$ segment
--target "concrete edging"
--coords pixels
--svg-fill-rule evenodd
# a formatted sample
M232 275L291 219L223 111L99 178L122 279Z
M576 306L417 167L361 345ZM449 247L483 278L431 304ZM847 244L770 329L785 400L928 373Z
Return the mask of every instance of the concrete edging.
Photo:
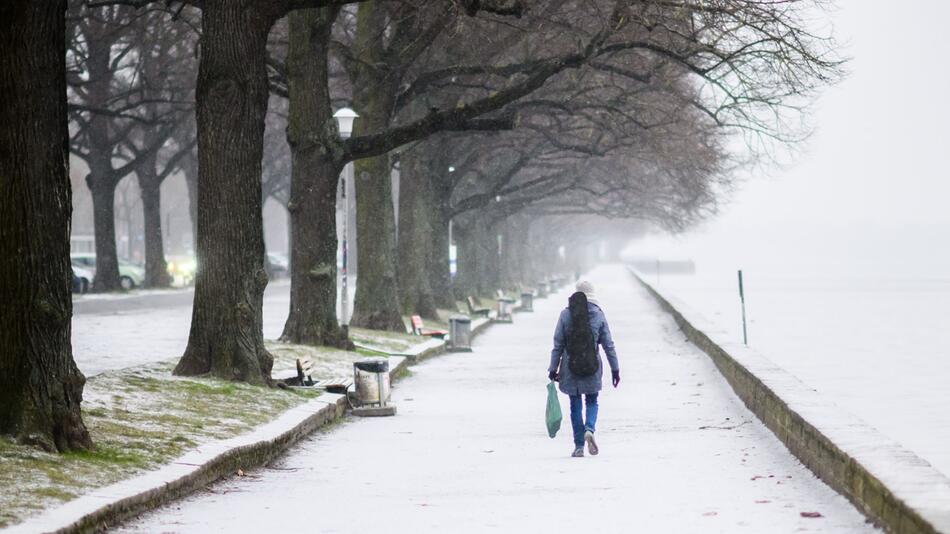
M637 280L675 320L690 341L707 354L741 400L786 446L789 451L826 483L853 503L859 511L889 532L902 533L950 533L950 479L926 462L856 417L846 413L795 377L752 349L729 341L721 331L675 298L663 295L633 269L627 267Z
M159 469L101 488L5 529L4 534L47 532L61 533L95 532L188 494L242 468L250 468L264 464L307 435L329 422L338 419L346 409L345 396L326 393L319 397L285 412L276 419L246 434L202 445Z
M242 435L202 445L163 467L95 490L0 531L4 534L21 534L41 532L58 534L96 532L185 496L241 469L249 469L261 466L283 453L301 439L327 424L341 418L349 405L344 395L325 393L319 397L285 412L276 419ZM408 355L390 357L399 360L390 370L391 382L399 381L402 371L409 366L445 353L445 341L433 339L418 346ZM473 338L493 323L489 320L475 320L472 329Z

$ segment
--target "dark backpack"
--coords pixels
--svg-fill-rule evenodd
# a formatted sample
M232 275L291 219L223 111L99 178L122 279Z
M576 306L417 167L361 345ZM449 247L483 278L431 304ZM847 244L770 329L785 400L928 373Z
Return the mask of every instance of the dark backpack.
M586 295L582 292L575 292L569 299L569 309L571 317L571 327L567 335L566 351L568 356L568 368L573 375L579 377L586 377L594 375L599 367L599 362L590 323Z

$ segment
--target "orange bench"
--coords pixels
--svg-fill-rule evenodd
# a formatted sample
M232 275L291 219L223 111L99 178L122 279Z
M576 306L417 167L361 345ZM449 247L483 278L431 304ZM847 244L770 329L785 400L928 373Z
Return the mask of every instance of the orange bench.
M421 316L417 315L411 316L412 333L415 335L436 337L442 339L448 335L448 331L429 329L425 328Z

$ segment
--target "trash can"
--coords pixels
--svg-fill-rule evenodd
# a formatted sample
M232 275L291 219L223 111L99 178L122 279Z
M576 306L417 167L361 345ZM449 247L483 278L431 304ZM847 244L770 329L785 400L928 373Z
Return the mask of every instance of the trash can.
M537 284L537 296L540 298L546 298L548 293L547 284L545 281L539 281Z
M366 359L354 363L354 380L357 398L362 405L368 405L375 404L384 407L390 400L389 362L385 359Z
M458 315L449 317L449 337L448 350L451 352L471 352L471 321L470 317Z
M533 312L533 299L534 295L530 292L521 292L521 310L527 312Z
M513 299L506 297L500 297L496 299L497 304L496 311L496 316L493 322L508 323L513 322L513 315L512 317L513 306L515 301Z

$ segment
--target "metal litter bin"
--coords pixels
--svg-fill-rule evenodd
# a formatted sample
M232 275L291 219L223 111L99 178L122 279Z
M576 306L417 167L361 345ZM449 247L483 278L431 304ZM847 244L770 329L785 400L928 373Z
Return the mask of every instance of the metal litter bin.
M472 336L471 329L471 318L464 316L453 316L449 318L449 337L448 350L452 352L472 352L471 341Z
M530 292L521 292L521 310L527 312L533 312L533 299L534 295Z
M356 387L357 397L361 405L375 405L384 406L390 401L390 390L389 361L384 359L366 359L354 363L354 383Z
M513 315L512 317L513 306L515 301L513 299L506 297L501 297L497 299L496 315L495 322L509 323L513 322Z
M548 293L548 287L547 282L543 281L539 281L537 284L537 294L538 298L546 298Z

